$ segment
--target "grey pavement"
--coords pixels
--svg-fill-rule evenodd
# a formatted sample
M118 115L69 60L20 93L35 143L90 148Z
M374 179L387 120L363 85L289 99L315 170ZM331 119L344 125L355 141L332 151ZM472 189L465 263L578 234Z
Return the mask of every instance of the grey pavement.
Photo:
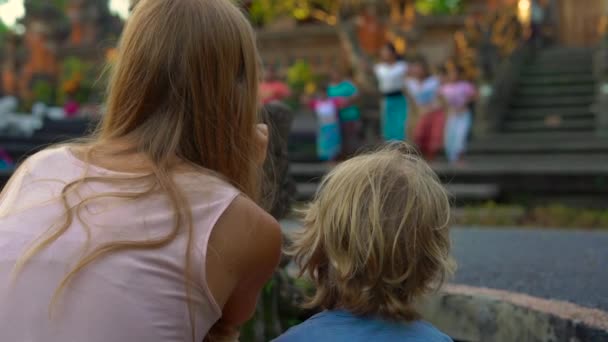
M475 228L456 228L452 230L454 255L458 263L458 270L452 280L453 283L518 292L546 299L554 299L572 302L584 306L608 311L608 232L572 231L543 229ZM285 231L299 227L297 221L287 220L282 222Z

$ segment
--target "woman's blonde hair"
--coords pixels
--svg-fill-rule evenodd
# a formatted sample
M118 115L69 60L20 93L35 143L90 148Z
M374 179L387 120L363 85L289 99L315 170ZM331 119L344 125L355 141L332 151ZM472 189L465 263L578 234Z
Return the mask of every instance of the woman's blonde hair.
M392 320L413 320L418 318L413 306L413 300L442 283L451 270L450 242L448 226L450 221L450 202L445 190L435 174L428 165L403 144L393 144L378 151L358 156L339 165L324 179L315 199L305 212L303 229L292 235L292 244L287 253L294 256L303 273L311 277L316 286L316 292L307 304L308 307L346 310L358 315L370 315Z
M179 234L187 234L187 249L184 254L186 268L185 283L190 296L192 279L191 260L193 226L190 208L186 195L173 179L177 167L187 165L190 169L202 172L208 170L222 177L252 199L256 199L259 192L259 168L255 159L257 148L254 142L258 108L259 59L253 30L246 18L237 7L227 0L140 0L125 27L119 46L117 59L112 67L105 115L97 131L90 140L79 145L88 161L112 141L129 142L123 150L110 152L110 156L137 154L143 156L149 166L147 173L135 176L122 176L84 177L67 184L63 189L61 199L66 210L63 223L54 226L35 243L18 262L15 268L17 273L35 255L50 245L66 232L75 219L80 219L80 212L87 203L99 198L110 197L137 200L154 193L166 194L174 212L174 227L166 236L151 240L144 237L139 241L113 241L87 251L65 277L55 294L54 300L77 273L102 256L128 249L158 249L174 241ZM147 185L144 190L135 192L99 194L70 204L67 197L83 184L100 182L127 184L141 182ZM193 324L193 309L189 300L190 319Z

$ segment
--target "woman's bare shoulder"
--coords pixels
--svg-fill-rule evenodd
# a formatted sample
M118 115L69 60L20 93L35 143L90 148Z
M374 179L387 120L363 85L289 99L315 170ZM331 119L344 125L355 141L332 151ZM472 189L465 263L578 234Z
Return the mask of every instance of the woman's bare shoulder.
M282 241L281 227L277 221L251 200L239 194L219 219L211 235L209 246L218 257L217 261L230 269L234 274L236 281L249 277L251 272L262 274L271 274L280 260Z
M281 231L279 223L269 214L251 200L243 195L238 195L230 205L219 220L216 226L217 235L232 239L248 241L270 240L270 242L280 242L281 236Z

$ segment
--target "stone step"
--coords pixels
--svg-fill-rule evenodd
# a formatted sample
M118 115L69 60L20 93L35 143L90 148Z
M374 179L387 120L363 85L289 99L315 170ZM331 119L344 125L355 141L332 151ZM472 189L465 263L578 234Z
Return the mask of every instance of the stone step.
M296 201L308 201L313 199L315 195L318 188L318 183L297 183L296 186L296 195L295 197Z
M540 51L540 55L563 54L575 54L579 53L583 54L585 53L589 54L594 52L594 48L586 47L582 47L560 46L553 46L551 47L544 48Z
M531 132L546 131L594 131L596 123L595 119L586 119L567 119L557 123L553 123L543 120L511 120L504 123L503 127L505 131Z
M316 162L309 163L295 162L290 163L289 172L290 174L299 179L307 179L312 180L326 174L331 170L331 166L326 163Z
M539 56L529 61L527 65L534 66L555 66L560 64L563 65L583 65L591 63L593 60L593 56L589 54L575 54L573 55L562 55L548 56L550 55L543 56Z
M526 71L526 72L530 71L534 69L543 70L554 70L558 73L563 72L580 71L584 71L585 73L592 74L593 60L592 58L580 58L578 59L548 59L541 62L533 62L526 64L522 66L522 72Z
M575 64L575 67L565 68L558 65L540 66L532 66L524 67L522 71L522 75L527 76L533 77L542 76L561 75L565 76L576 75L589 75L593 73L592 66L591 64L586 64L582 66Z
M524 68L532 67L539 68L554 69L561 68L564 66L568 66L561 70L571 70L584 69L589 66L593 65L593 58L588 56L582 56L576 57L559 57L543 58L536 60L524 65Z
M592 95L561 96L557 96L546 96L542 97L534 96L523 96L515 97L511 103L512 108L552 107L557 106L561 106L589 108L596 98Z
M490 177L494 175L557 175L568 176L601 175L608 176L608 158L597 158L596 156L578 153L564 153L556 155L522 155L518 153L508 155L486 156L465 156L464 164L457 166L453 166L446 163L434 163L430 166L441 176L456 180L463 176L472 177L474 180L479 175Z
M529 76L521 77L519 84L521 86L532 86L559 85L578 85L582 84L591 85L595 84L595 80L592 74L582 74L580 75L571 75L533 76Z
M550 62L561 61L572 61L591 60L593 57L593 50L581 51L565 51L545 51L538 54L530 60L534 63Z
M538 52L534 55L538 58L563 57L570 57L589 56L593 54L594 49L588 48L575 48L565 47L563 48L556 48L546 49Z
M556 85L530 85L518 87L515 92L515 97L524 96L542 97L561 96L574 96L581 95L592 96L595 94L596 88L594 84L568 85L558 84Z
M538 139L531 139L527 141L515 140L508 136L503 138L495 136L496 137L488 137L471 142L468 149L467 156L471 158L478 155L483 155L485 158L488 155L521 154L539 154L558 155L567 153L608 154L608 139L601 139L592 137L588 137L583 140L563 139L555 141Z
M506 116L506 120L515 119L542 119L548 117L554 116L562 118L591 118L595 117L595 114L591 112L589 106L580 106L570 107L560 106L558 107L526 108L511 109Z
M500 142L509 143L517 142L518 143L531 143L535 142L552 143L567 141L579 141L600 140L605 140L605 138L600 138L592 134L585 132L501 132L499 133L494 133L479 139L474 140L473 143L477 140Z
M446 184L445 187L452 197L457 201L487 201L495 199L500 195L500 187L496 184ZM307 201L313 199L318 188L318 183L308 182L306 183L298 183L297 185L296 201Z
M549 62L551 63L544 62L542 63L533 61L529 61L522 66L522 72L536 72L551 71L560 72L565 71L570 72L574 71L587 72L589 73L593 71L593 66L591 63L559 63ZM589 62L593 60L590 56L589 58Z
M569 146L571 151L564 151L544 155L522 154L516 148L535 147L531 143L523 147L520 143L512 145L513 149L512 153L503 153L495 155L477 155L473 153L466 155L464 165L453 166L443 161L434 162L430 164L437 173L444 176L488 170L492 172L519 172L523 170L529 170L540 174L543 170L554 173L583 172L587 170L591 173L604 173L608 175L608 158L596 158L596 155L603 153L608 144L608 140L596 139L593 144L596 152L580 153L575 147L585 147L573 141ZM316 184L320 182L321 178L331 170L331 166L325 163L291 163L289 173L295 178L298 183L311 183ZM509 136L516 136L516 134L500 134L493 141L505 139ZM470 152L474 152L479 144L472 143ZM567 142L555 146L559 148L565 146ZM529 165L519 165L524 162ZM509 147L503 145L504 150Z

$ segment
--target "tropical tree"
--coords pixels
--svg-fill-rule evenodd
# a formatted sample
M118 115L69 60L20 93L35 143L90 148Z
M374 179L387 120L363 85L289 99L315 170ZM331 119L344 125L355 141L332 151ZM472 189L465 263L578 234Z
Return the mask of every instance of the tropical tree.
M11 32L10 28L0 19L0 56L4 50L7 40L10 36Z
M416 0L416 8L420 13L425 14L432 14L436 15L449 14L453 14L457 13L462 10L463 0Z
M3 44L4 40L10 31L7 25L0 19L0 46Z

